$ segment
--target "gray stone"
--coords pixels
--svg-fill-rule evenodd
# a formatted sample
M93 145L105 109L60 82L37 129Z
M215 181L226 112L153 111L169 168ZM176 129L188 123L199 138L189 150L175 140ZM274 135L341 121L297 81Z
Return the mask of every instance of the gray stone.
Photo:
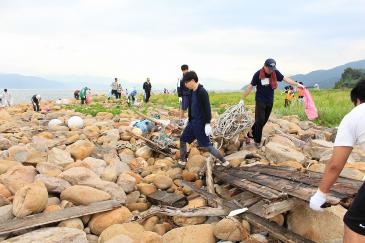
M305 156L301 153L294 149L283 145L278 143L270 142L265 146L266 158L274 162L283 162L291 160L294 160L304 164L305 161Z

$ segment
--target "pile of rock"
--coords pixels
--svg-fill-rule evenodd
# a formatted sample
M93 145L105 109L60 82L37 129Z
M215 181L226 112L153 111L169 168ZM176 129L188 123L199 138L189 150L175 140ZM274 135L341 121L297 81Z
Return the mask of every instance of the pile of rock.
M44 114L30 111L29 106L21 105L0 111L0 222L4 223L15 218L21 218L32 214L58 211L65 208L113 199L123 202L123 206L110 211L66 220L45 228L29 230L1 236L7 242L41 242L45 239L55 242L213 242L219 240L249 242L268 242L263 232L252 230L246 221L241 222L234 218L219 219L214 217L166 217L152 216L140 223L132 222L133 216L149 209L151 205L147 197L158 190L185 196L189 199L186 208L195 208L207 206L206 200L193 193L191 189L182 185L182 180L193 182L198 189L204 186L201 176L208 153L199 150L194 146L189 146L189 158L185 169L176 167L179 152L169 158L154 152L130 134L130 122L138 118L133 114L126 112L116 116L110 113L100 112L95 117L63 109L55 105L50 104L52 112ZM220 149L228 155L240 151L227 158L232 166L242 166L252 163L260 163L294 167L300 169L307 167L314 171L323 171L323 167L328 160L332 145L331 130L319 127L310 122L300 122L297 117L272 118L265 128L264 135L267 139L266 145L260 149L243 143L243 138L238 138ZM297 211L293 211L289 217L288 224L290 228L312 239L318 230L298 228L298 223L293 218ZM365 168L358 163L352 163L343 175L351 178L362 179ZM274 129L279 129L296 138L305 141L312 139L303 148L299 148L289 139L276 134ZM352 161L364 161L365 155L356 150L352 155ZM82 126L68 123L69 119L74 116L82 117ZM48 127L48 120L57 119L61 122L52 122ZM216 184L217 194L220 187ZM121 144L129 146L117 146Z

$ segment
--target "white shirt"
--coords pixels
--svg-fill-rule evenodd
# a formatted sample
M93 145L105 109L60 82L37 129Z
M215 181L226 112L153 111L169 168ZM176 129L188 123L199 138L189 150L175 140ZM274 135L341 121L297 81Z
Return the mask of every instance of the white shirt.
M365 152L365 120L364 122L365 116L365 103L363 103L353 108L351 112L346 115L342 120L338 129L336 137L334 146L344 146L353 147L356 145L360 145Z

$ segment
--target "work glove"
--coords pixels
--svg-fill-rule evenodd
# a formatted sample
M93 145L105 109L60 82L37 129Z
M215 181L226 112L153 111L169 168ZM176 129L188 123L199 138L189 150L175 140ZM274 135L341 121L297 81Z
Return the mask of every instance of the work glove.
M211 136L212 134L212 129L210 124L208 123L206 124L205 125L205 132L206 136Z
M323 208L320 207L326 202L326 194L320 191L320 189L318 189L316 193L310 198L310 202L309 204L310 208L316 211L323 211Z
M182 97L179 97L179 103L182 103Z
M244 100L242 98L239 103L240 107L241 105L244 106Z

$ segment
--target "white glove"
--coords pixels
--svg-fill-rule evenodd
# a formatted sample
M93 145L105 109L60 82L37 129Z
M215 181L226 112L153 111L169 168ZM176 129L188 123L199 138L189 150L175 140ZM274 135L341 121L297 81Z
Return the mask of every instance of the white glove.
M187 118L185 119L184 120L184 127L186 127L189 121L189 119Z
M240 107L242 105L243 107L244 103L244 100L242 98L239 103Z
M208 123L206 124L205 125L205 132L206 136L208 136L212 135L212 129L210 124Z
M179 103L182 103L182 97L179 97Z
M309 204L310 208L316 211L323 211L323 208L320 207L326 202L326 194L322 192L318 189L316 193L310 198L310 202Z

